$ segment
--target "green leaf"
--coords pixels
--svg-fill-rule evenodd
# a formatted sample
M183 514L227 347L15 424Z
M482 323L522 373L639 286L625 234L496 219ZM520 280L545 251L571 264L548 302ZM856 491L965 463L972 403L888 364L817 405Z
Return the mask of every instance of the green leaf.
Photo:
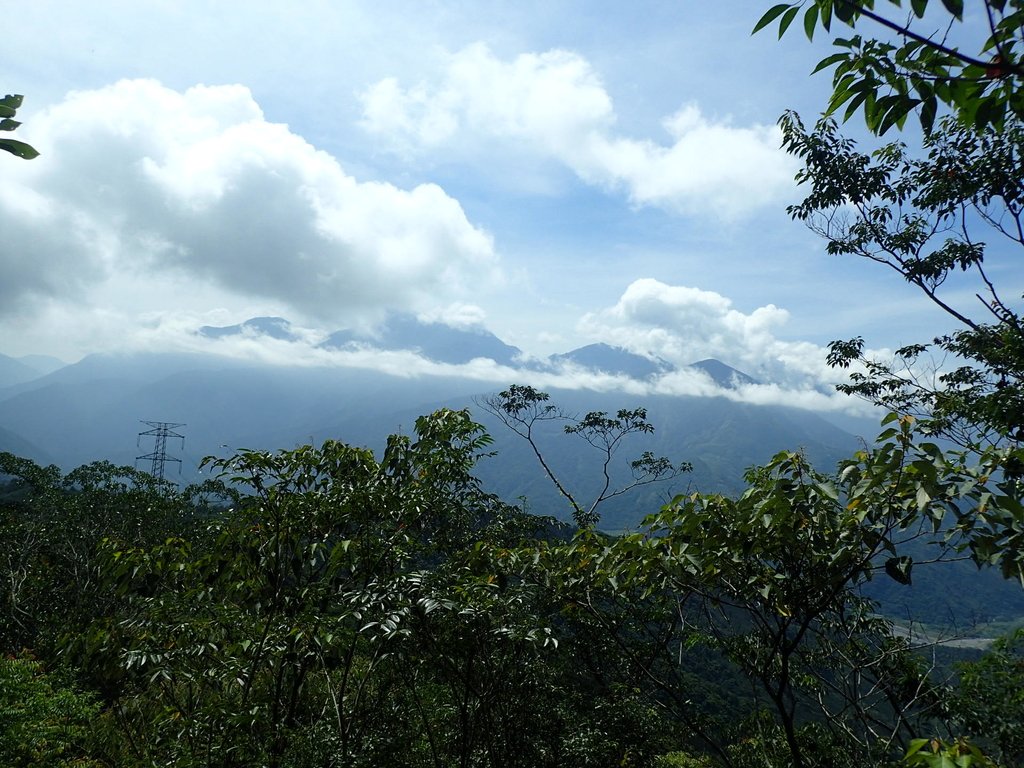
M814 32L817 25L819 14L818 4L812 3L805 12L803 21L805 33L809 41L813 41Z
M962 20L963 12L963 0L942 0L943 4L949 13L959 20Z
M39 152L26 143L10 139L0 139L0 149L4 150L24 159L32 159L38 156Z
M911 585L911 570L913 565L913 561L911 557L904 555L889 558L885 564L885 570L888 575L900 584L907 585Z
M16 114L16 108L9 107L0 103L0 118L13 118Z
M848 59L849 54L845 53L839 53L828 56L820 61L812 72L814 74L824 69Z
M856 15L856 5L850 0L835 0L834 6L834 10L836 18L843 22L852 26L852 22Z
M867 92L863 92L856 95L849 103L843 117L843 121L846 122L854 115L864 102L867 96Z
M928 0L911 0L911 6L914 13L918 18L922 18L927 8Z
M0 100L0 107L4 107L16 110L22 106L23 99L23 95L8 95L1 99Z
M795 19L799 11L799 6L793 6L783 14L779 24L778 36L780 40Z
M22 124L19 121L13 120L9 118L5 118L0 121L0 130L5 131L13 131Z
M762 16L753 29L751 34L755 34L769 24L788 9L790 8L790 4L786 3L781 3L772 7Z

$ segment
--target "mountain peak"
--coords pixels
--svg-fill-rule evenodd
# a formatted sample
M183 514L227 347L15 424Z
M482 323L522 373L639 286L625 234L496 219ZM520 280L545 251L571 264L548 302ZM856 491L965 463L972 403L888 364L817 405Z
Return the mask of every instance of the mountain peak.
M263 336L286 341L294 341L298 337L292 332L290 322L282 317L253 317L239 324L219 327L211 326L204 326L197 330L199 334L208 338L220 338L245 334L259 336Z
M623 348L602 343L595 343L563 353L553 355L549 358L553 363L569 362L588 369L614 375L624 375L636 379L645 379L673 369L671 364L659 358L652 359L629 351Z
M423 321L408 313L396 313L389 316L373 335L349 330L341 330L331 334L320 346L327 348L342 348L349 344L363 344L385 350L394 351L405 350L415 352L436 362L452 364L463 364L478 358L488 358L501 365L512 365L521 353L519 349L503 342L491 332L482 327L458 328L439 322Z
M735 389L742 385L757 384L757 380L747 374L732 367L714 358L708 358L691 364L687 367L700 370L706 374L720 387L730 389Z

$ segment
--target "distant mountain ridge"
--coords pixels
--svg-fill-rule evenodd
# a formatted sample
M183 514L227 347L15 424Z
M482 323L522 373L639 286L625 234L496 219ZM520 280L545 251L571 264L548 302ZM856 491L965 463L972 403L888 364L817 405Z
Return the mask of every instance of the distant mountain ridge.
M585 370L644 381L679 369L660 357L639 354L621 347L599 342L549 356L544 362L524 359L520 349L508 344L484 327L459 328L437 321L424 321L409 313L392 313L373 332L350 329L336 330L318 345L325 349L347 349L370 348L386 351L409 351L435 362L456 365L466 364L475 359L489 359L500 365L530 369L560 368L567 363ZM298 340L289 321L280 317L255 317L238 324L227 326L203 326L197 331L201 336L217 339L240 335L263 336L288 341ZM700 371L710 377L714 383L725 389L735 389L741 386L759 383L755 378L716 359L704 359L686 366Z
M42 355L30 355L16 358L0 354L0 388L7 387L31 381L42 377L64 366L63 362L54 357Z
M726 389L735 389L741 386L761 383L752 377L716 359L710 358L690 364L690 368L696 369L704 372L719 386Z
M478 358L490 359L501 365L514 365L521 355L521 350L502 341L495 335L482 327L458 328L439 322L424 322L410 314L398 313L389 316L373 335L350 330L341 330L333 333L319 346L330 349L342 349L359 345L364 345L387 351L412 351L436 362L458 365L467 363Z
M544 476L528 446L478 405L480 398L503 387L464 378L432 376L409 378L362 369L289 367L250 363L213 354L97 354L34 380L0 389L0 449L68 470L96 459L130 465L153 448L139 433L149 428L142 419L184 423L185 446L168 446L170 455L182 459L182 475L175 466L168 478L181 484L205 478L197 467L205 455L227 456L241 448L274 451L333 438L380 452L389 433L412 433L416 417L443 407L468 408L494 437L495 457L482 459L475 470L485 488L538 514L569 519L569 506ZM693 490L734 494L743 491L743 470L766 461L780 449L801 449L821 471L833 471L836 462L859 447L858 439L807 410L741 403L725 397L651 396L583 390L551 390L551 402L569 414L645 407L655 433L633 436L621 449L623 463L645 450L693 464L693 471L668 484L648 486L614 500L602 508L601 528L607 531L633 530L644 516L656 511L675 494ZM601 483L599 456L589 444L563 432L563 422L544 422L536 435L551 465L578 497L589 501ZM974 604L1008 605L998 584L984 586L984 596L970 584L982 584L968 571L954 589L943 580L927 593L930 607L951 603L964 613L957 592L969 594ZM703 370L727 374L726 382L736 382L735 371L701 360ZM907 599L902 591L881 596L890 607ZM628 465L613 471L616 484L628 478Z
M257 336L261 335L285 341L294 341L298 338L291 330L291 323L282 317L254 317L239 324L221 327L211 326L203 326L198 330L199 334L208 338L220 338L245 334Z
M549 360L555 364L568 362L589 370L615 375L623 375L640 380L649 378L674 369L671 364L659 358L650 358L630 352L623 348L601 343L595 343L560 354L550 355Z

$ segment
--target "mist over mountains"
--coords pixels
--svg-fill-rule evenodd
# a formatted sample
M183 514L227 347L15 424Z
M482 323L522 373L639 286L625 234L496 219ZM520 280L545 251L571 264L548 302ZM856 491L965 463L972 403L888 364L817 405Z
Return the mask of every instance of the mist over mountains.
M391 432L412 433L416 417L442 407L469 408L494 436L501 459L481 463L480 474L502 495L527 498L538 512L568 518L568 511L519 440L477 405L481 398L515 383L527 383L531 372L543 373L570 367L582 377L617 376L632 382L673 371L672 364L599 342L541 360L524 358L519 350L479 327L461 328L396 314L372 332L348 329L327 334L318 344L325 349L370 349L410 353L451 367L484 358L523 376L489 382L459 374L405 376L357 367L270 364L212 353L167 353L95 354L53 371L25 359L0 358L0 448L67 469L99 458L130 465L152 449L138 434L146 430L143 420L183 423L184 449L169 446L171 455L182 459L181 481L193 480L204 455L223 455L237 448L276 449L332 438L380 449ZM751 405L719 397L650 395L624 391L541 386L567 414L645 407L656 432L625 447L624 460L648 450L694 464L694 472L681 480L686 486L706 490L739 490L743 470L785 448L801 448L827 468L856 447L856 437L809 411L777 406ZM212 342L242 338L292 342L301 335L284 317L257 317L235 325L198 328L197 335ZM541 436L559 469L574 479L584 497L590 490L591 447L560 433L560 425ZM610 505L605 515L610 528L628 527L662 503L670 489L656 488ZM707 377L709 387L733 388L756 380L718 360L695 361L692 372Z
M425 359L441 364L462 365L478 359L490 360L498 365L536 371L548 371L570 366L594 372L625 377L640 381L679 370L677 366L657 356L648 356L601 342L591 344L543 359L527 358L518 347L506 343L482 326L456 327L443 322L424 320L408 313L392 313L373 330L341 329L330 333L316 345L321 349L353 351L363 349L412 352ZM280 317L256 317L239 324L227 326L204 326L198 329L197 334L208 339L253 338L264 337L284 341L297 341L300 337L289 321ZM727 388L759 383L756 379L716 359L704 359L687 367L705 375L717 386Z

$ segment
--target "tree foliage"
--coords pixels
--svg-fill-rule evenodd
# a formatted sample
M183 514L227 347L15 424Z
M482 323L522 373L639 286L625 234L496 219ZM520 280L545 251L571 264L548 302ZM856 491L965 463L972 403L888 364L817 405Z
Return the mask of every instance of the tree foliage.
M911 152L902 142L891 142L870 153L860 151L855 142L840 135L834 121L825 118L809 131L795 114L789 112L781 119L785 148L805 163L796 180L808 188L805 199L787 210L824 238L829 255L860 257L885 266L922 293L961 328L925 344L908 345L899 351L894 365L864 358L862 339L832 343L829 363L847 368L855 361L862 366L840 390L863 396L889 409L931 415L936 428L968 440L987 433L1019 439L1024 417L1024 335L1016 286L1000 288L997 275L1005 275L1024 252L1024 123L1012 118L1001 130L968 128L948 117L924 139L925 157ZM936 372L934 381L921 377L914 365L930 348L958 362L957 368ZM964 301L965 286L974 294Z
M90 756L96 729L96 719L100 713L100 706L94 697L76 691L46 673L39 662L26 655L14 657L0 657L0 761L7 766L33 766L39 768L53 768L73 765L82 768L98 768L102 764Z
M23 101L23 95L6 95L0 102L0 131L11 132L22 124L14 119ZM27 143L8 138L0 138L0 149L25 159L33 159L39 155L38 151Z
M821 60L814 72L833 68L833 92L825 112L826 116L841 112L845 121L861 111L868 129L880 136L893 127L902 128L909 114L916 110L925 133L930 132L943 107L948 108L965 127L1001 129L1008 120L1024 120L1024 4L1019 0L983 0L981 19L969 17L975 9L960 0L889 0L888 5L869 0L802 0L777 4L768 9L754 27L755 33L776 21L780 39L799 17L809 40L818 29L829 32L836 21L854 30L851 37L834 37L833 44L839 51ZM984 26L984 35L974 35L970 21ZM870 26L880 37L864 36L857 31Z
M872 578L890 578L909 585L915 563L905 548L913 541L946 530L947 544L934 550L933 561L955 556L959 548L1004 556L1007 573L1021 574L1020 545L975 541L980 525L975 509L986 506L986 515L1011 515L1017 528L1021 520L1017 490L990 482L991 470L948 457L935 445L915 441L912 419L892 419L875 448L860 452L833 477L814 471L798 453L785 452L747 475L748 490L738 498L698 494L683 496L645 520L643 531L605 542L590 536L553 551L551 572L563 574L561 588L615 641L637 673L695 739L728 766L733 759L721 739L722 725L706 719L707 703L696 701L687 681L687 650L703 646L723 655L748 681L771 714L769 729L784 743L780 765L835 764L824 744L858 750L880 760L909 748L911 739L944 713L949 694L928 677L928 670L859 591Z
M979 660L962 664L960 668L960 684L951 713L967 732L991 745L991 754L1002 764L1018 764L1024 757L1024 629L1019 629L1009 636L999 639Z
M478 404L501 421L509 429L528 443L546 475L570 505L574 522L580 527L592 527L600 521L599 508L605 501L628 493L637 487L668 480L693 469L687 461L675 464L666 457L658 457L648 450L628 463L630 478L618 487L613 484L614 469L613 462L624 441L631 435L651 434L655 428L648 420L646 409L620 409L614 417L605 412L596 411L580 416L568 413L551 403L549 394L527 385L514 384L502 392L481 399ZM562 424L564 434L577 436L594 448L600 457L597 461L600 471L599 491L590 502L578 499L563 479L558 476L546 458L539 444L539 429L546 421Z

